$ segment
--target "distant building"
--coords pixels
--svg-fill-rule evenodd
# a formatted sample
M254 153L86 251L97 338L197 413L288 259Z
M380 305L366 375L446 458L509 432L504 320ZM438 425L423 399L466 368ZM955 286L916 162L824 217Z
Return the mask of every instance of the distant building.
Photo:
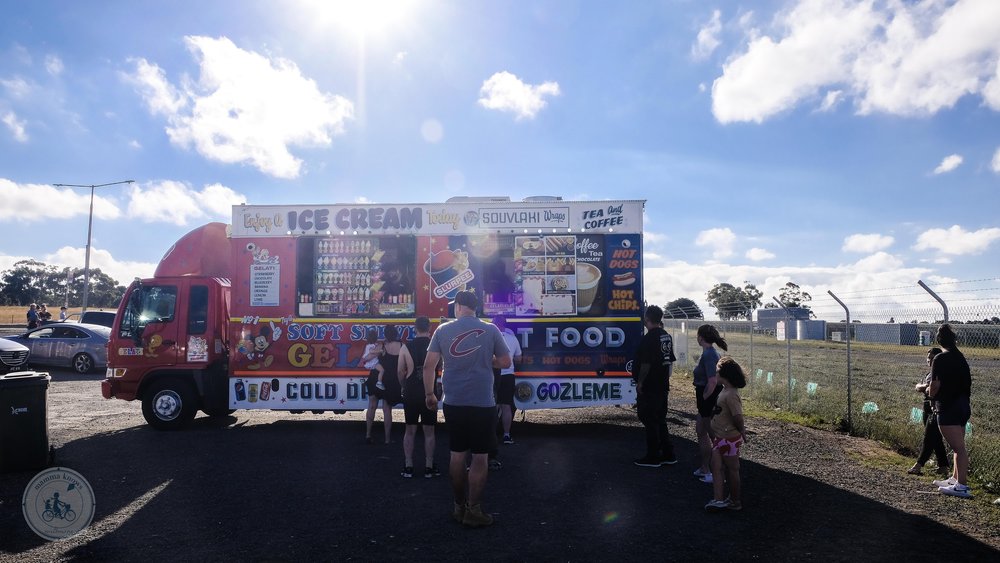
M790 307L786 316L785 309L777 308L765 308L757 310L757 325L759 329L771 331L775 331L777 327L777 322L789 319L792 321L810 319L810 310L799 307Z
M860 342L870 342L903 345L920 345L920 326L915 324L887 324L861 323L854 325L854 340Z

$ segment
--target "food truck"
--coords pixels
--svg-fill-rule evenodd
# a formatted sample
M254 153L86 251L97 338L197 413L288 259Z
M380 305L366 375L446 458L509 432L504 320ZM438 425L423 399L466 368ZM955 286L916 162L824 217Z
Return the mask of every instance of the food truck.
M152 278L133 281L123 296L109 343L108 370L102 388L103 397L140 401L146 422L159 429L181 428L201 410L213 417L241 409L343 412L367 408L366 372L361 361L368 330L396 330L404 343L413 337L416 316L430 317L433 329L452 315L449 303L459 290L474 290L482 303L476 314L485 320L504 314L523 351L516 369L515 402L520 410L634 403L635 395L630 365L642 334L642 226L644 201L566 201L552 196L515 201L499 198L455 198L439 204L234 205L231 225L213 222L188 233L165 253Z

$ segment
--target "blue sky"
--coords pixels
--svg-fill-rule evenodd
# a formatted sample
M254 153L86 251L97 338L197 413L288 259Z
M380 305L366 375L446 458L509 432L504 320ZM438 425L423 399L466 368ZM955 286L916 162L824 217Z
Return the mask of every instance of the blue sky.
M903 0L641 1L622 4L579 1L470 2L417 0L350 2L297 0L220 2L30 2L8 6L0 25L0 220L8 235L0 239L0 270L28 256L57 266L83 266L90 191L55 188L53 183L96 184L134 178L135 185L99 188L95 211L92 264L122 281L151 274L158 259L180 235L207 221L229 220L232 203L273 204L442 201L454 195L558 195L566 199L646 199L645 289L651 304L686 296L701 302L715 283L751 281L771 297L789 280L817 296L829 290L863 297L871 289L997 278L1000 256L1000 3L993 0Z

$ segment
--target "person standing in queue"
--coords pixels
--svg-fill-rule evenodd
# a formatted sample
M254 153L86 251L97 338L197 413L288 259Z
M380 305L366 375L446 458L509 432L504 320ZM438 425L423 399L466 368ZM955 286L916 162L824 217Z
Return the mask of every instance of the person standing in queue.
M931 382L928 393L934 399L939 428L944 438L954 453L953 473L950 478L932 482L942 494L964 498L972 498L972 493L967 481L969 458L965 442L966 426L971 417L971 370L966 358L957 345L957 337L950 324L945 323L938 328L936 339L944 350L934 358L931 368Z
M672 364L676 360L673 350L672 336L663 329L662 318L663 312L660 307L654 305L646 308L644 315L644 323L647 331L641 340L633 368L636 374L637 414L645 429L646 437L646 455L634 461L635 465L646 467L659 467L663 465L671 465L677 462L666 421L669 387Z
M478 299L473 291L458 291L453 302L456 320L438 327L431 338L423 368L425 403L428 409L436 410L438 401L434 391L434 371L439 361L443 362L444 417L449 433L450 462L449 469L454 499L453 518L468 527L481 527L493 524L493 517L482 510L481 499L488 476L487 457L496 439L495 430L497 415L493 384L493 370L509 368L512 362L509 350L498 328L477 318ZM471 452L471 462L466 472L466 462Z
M403 396L405 423L405 431L403 441L404 467L401 475L406 478L412 478L414 471L413 454L418 426L422 426L424 439L425 468L424 475L428 479L441 474L434 460L436 444L435 431L437 420L437 409L431 410L425 404L423 392L423 366L430 340L430 320L426 317L418 317L415 321L415 337L403 345L399 353L399 375Z
M520 361L522 354L522 349L513 331L507 328L506 317L502 315L498 315L493 318L493 323L501 333L510 351L512 359L512 365L508 368L495 370L496 398L500 412L500 416L503 432L503 444L514 444L511 434L514 406L515 376L515 368Z
M924 397L922 418L924 426L924 432L922 444L916 463L907 470L908 474L921 475L924 466L933 453L936 457L938 473L943 477L947 477L951 474L950 463L937 420L937 415L933 407L933 402L928 393L931 382L931 374L929 370L924 379L914 387L916 391L922 393ZM943 351L937 347L933 347L928 350L926 362L929 368L932 365L934 358Z
M696 421L696 430L700 454L700 466L693 474L703 482L710 483L714 482L710 467L712 452L712 441L709 434L709 427L717 399L723 388L717 378L717 365L722 355L713 347L716 343L723 351L728 351L728 344L713 325L705 324L697 329L697 341L703 350L698 364L693 371L693 381L696 392L696 400L698 415Z

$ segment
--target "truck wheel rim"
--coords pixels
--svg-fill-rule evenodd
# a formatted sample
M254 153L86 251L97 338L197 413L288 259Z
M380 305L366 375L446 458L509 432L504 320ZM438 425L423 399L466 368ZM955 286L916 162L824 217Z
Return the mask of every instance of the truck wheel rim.
M178 394L171 390L165 390L156 394L153 403L154 410L158 418L165 421L170 421L175 419L180 413L182 406L182 402Z

